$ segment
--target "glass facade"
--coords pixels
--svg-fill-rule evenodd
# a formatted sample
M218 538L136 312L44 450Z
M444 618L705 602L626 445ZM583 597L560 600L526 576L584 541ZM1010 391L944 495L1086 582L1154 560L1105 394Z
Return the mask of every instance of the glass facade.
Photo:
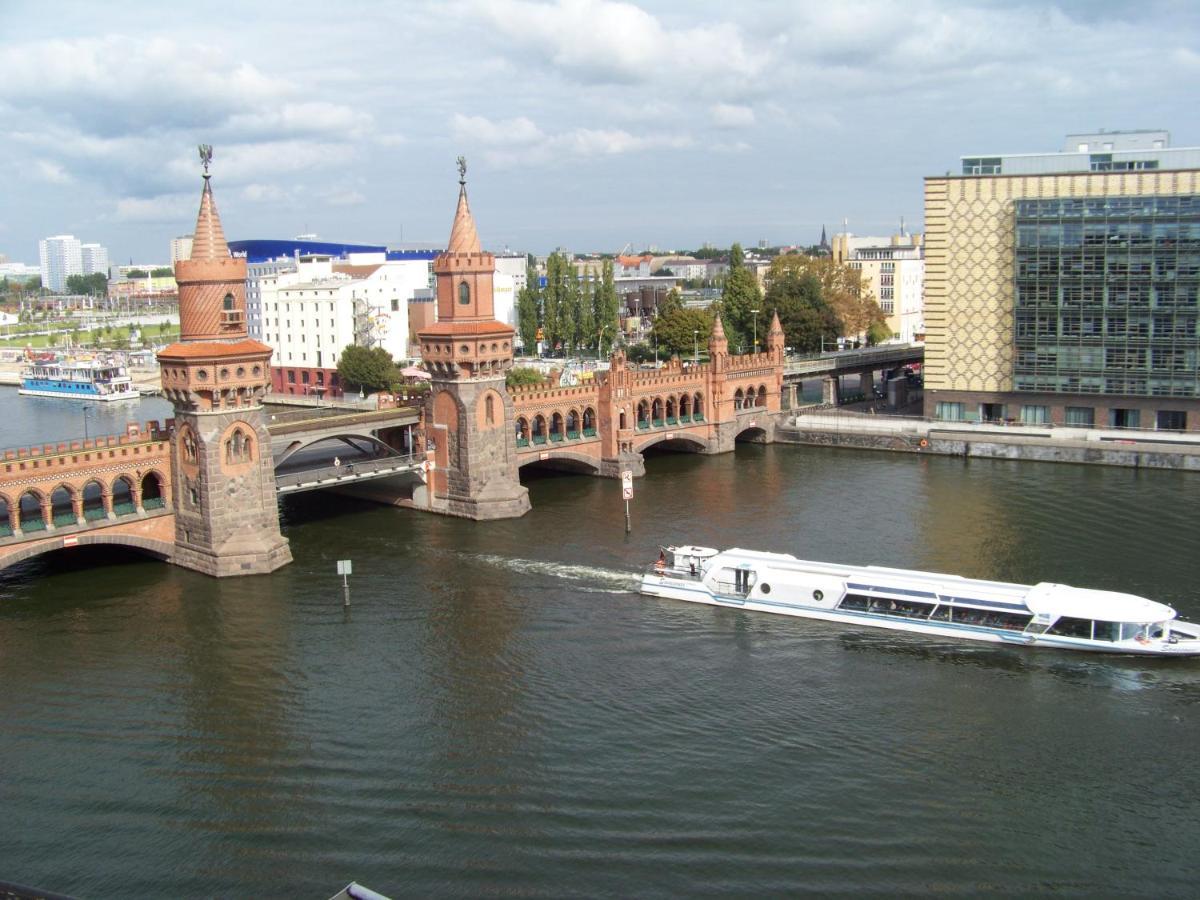
M1200 195L1066 198L1015 201L1015 387L1017 391L1200 398L1200 236Z

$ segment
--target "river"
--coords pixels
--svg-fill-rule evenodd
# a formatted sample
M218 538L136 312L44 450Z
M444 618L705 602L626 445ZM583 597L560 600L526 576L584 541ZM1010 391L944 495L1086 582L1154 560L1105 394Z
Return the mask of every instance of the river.
M635 576L665 542L747 546L827 560L923 568L1023 582L1056 581L1148 594L1200 619L1195 544L1200 477L1174 472L908 456L820 448L745 445L725 456L656 455L635 490L632 536L624 535L619 482L547 473L528 479L534 511L517 521L481 525L312 493L287 500L282 512L296 562L271 576L218 581L133 555L56 554L0 574L0 877L82 897L245 896L328 897L352 878L392 896L674 896L830 893L1193 895L1200 778L1191 766L1200 734L1200 661L1150 661L966 644L638 597ZM78 411L27 410L0 390L6 447L15 425L70 437ZM353 559L351 614L344 616L335 561Z

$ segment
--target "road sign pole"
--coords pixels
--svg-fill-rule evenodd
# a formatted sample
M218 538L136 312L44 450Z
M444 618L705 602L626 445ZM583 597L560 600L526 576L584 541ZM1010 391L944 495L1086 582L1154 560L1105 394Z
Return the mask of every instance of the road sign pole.
M352 560L337 560L337 573L343 576L344 600L343 604L344 608L348 610L351 604L348 577L352 572Z
M633 475L631 470L625 470L621 472L622 486L622 493L625 504L625 534L631 533L630 501L633 495Z

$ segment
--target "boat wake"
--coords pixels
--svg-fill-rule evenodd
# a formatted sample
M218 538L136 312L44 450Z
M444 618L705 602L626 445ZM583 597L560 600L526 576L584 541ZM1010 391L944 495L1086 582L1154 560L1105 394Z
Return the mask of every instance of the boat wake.
M579 590L586 593L625 594L637 593L640 582L640 574L591 566L571 565L546 561L507 557L493 554L474 554L466 553L464 557L522 574L547 576L568 581L579 583Z

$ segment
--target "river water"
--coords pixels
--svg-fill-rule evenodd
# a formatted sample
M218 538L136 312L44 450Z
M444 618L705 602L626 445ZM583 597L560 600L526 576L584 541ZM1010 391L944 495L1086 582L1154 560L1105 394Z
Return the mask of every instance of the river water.
M1200 661L1150 661L964 644L638 597L635 576L666 541L748 546L827 560L922 568L1024 582L1048 580L1148 594L1200 619L1195 548L1200 477L1183 474L749 444L721 457L655 456L633 499L634 534L625 536L619 482L550 473L529 479L533 511L521 520L482 525L309 493L283 506L295 563L268 577L218 581L128 554L44 556L0 577L0 877L84 897L243 896L327 897L352 878L392 896L673 896L821 893L1039 893L1194 896L1200 781L1193 761L1200 734ZM23 410L21 427L73 435L77 411ZM352 612L344 616L335 560L353 558ZM19 407L3 390L0 401L6 439Z

